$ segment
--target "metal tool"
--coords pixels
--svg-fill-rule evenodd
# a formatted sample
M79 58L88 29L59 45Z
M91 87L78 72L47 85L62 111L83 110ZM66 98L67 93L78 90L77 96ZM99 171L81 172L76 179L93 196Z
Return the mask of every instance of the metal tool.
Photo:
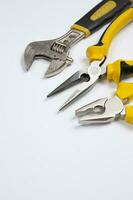
M123 119L128 123L133 124L133 106L125 106L126 103L133 98L133 83L120 83L114 96L115 97L109 98L111 99L106 98L100 99L85 106L81 108L76 111L76 116L78 117L79 121L79 123L83 125L94 124L99 124L108 123L118 119Z
M51 62L49 67L45 75L48 78L56 75L62 71L69 65L73 62L73 60L70 56L69 53L70 48L82 39L87 37L107 23L117 16L132 5L133 0L104 0L95 7L88 13L71 27L70 31L61 37L54 40L44 41L34 42L29 44L26 49L25 51L24 58L26 66L26 68L27 72L30 68L32 64L35 59L45 59Z
M97 45L89 47L87 51L87 55L90 60L90 66L85 70L78 71L74 74L62 84L49 94L48 97L49 97L58 93L78 83L81 83L81 85L63 105L60 110L64 109L65 108L74 102L78 98L86 93L93 88L99 79L106 76L107 74L107 78L108 80L112 80L115 82L119 82L121 77L120 70L121 68L121 73L124 74L128 73L132 73L133 71L130 67L131 64L132 66L132 62L124 61L120 60L111 65L107 65L107 56L110 45L115 35L124 27L130 22L133 20L133 8L130 8L119 16L107 29L104 33L99 42Z

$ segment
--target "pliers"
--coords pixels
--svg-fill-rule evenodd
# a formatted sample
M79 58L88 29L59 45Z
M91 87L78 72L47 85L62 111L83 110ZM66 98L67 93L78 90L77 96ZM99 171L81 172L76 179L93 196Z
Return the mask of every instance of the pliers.
M117 90L112 98L105 98L97 100L77 110L76 111L76 115L79 119L80 124L84 125L93 124L99 124L108 123L118 119L123 119L128 123L133 124L133 106L126 106L125 104L129 101L133 99L133 83L127 83L121 82L118 86Z
M60 37L56 39L45 41L39 41L30 43L26 48L24 55L25 65L27 72L30 68L32 64L35 59L44 59L50 61L50 65L47 71L46 72L45 77L48 78L56 75L61 72L68 66L72 64L73 60L70 56L69 53L71 47L83 39L88 37L97 30L101 28L104 25L111 21L125 10L132 6L132 4L133 0L103 0L97 5L83 17L74 24L67 33Z
M63 105L60 109L61 110L65 108L71 104L81 96L85 94L94 87L98 80L106 76L108 80L111 80L117 83L119 82L124 75L129 73L133 73L133 69L131 68L132 62L128 62L121 60L119 60L111 65L107 65L107 56L110 45L114 37L119 31L133 20L133 8L129 8L128 10L123 13L116 19L112 22L112 23L106 30L99 41L97 45L92 46L87 49L87 57L89 58L90 62L90 66L85 70L78 71L74 74L67 80L48 95L48 97L49 97L58 93L78 83L81 83L81 85L70 97Z

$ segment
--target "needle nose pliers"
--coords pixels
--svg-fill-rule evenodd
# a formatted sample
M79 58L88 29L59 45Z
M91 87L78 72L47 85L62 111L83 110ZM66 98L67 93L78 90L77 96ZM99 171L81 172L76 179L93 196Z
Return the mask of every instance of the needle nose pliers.
M107 80L112 80L117 83L121 80L125 74L133 73L133 68L130 67L133 65L133 61L127 61L119 60L114 63L111 65L107 65L107 56L110 45L114 37L119 31L133 20L133 8L130 8L119 16L118 18L114 20L112 24L107 28L97 45L92 46L87 49L87 57L88 57L90 61L90 65L87 70L84 70L78 71L62 84L47 96L49 97L62 91L78 83L81 83L81 85L73 94L63 105L60 110L64 109L65 108L71 104L78 98L86 93L95 86L95 85L100 78L103 77L107 76Z

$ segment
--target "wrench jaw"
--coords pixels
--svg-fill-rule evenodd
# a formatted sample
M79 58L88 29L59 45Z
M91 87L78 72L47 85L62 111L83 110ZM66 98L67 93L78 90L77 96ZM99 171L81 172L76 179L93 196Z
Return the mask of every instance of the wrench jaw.
M43 59L47 60L51 62L49 67L47 71L46 72L45 76L48 78L56 75L63 71L66 67L72 64L73 60L70 56L69 58L69 51L71 47L84 38L85 38L85 34L82 32L75 30L71 30L61 37L54 40L42 41L30 43L27 47L24 54L24 58L27 72L29 70L35 59Z
M35 58L35 49L33 48L34 44L35 43L32 43L30 44L26 47L26 49L24 55L24 59L26 72L27 70L28 72L31 67L31 65L32 65Z
M39 58L43 58L48 60L50 59L48 55L49 51L48 53L48 49L50 49L50 45L51 47L53 41L42 41L38 42L33 42L28 45L25 50L24 56L25 66L27 71L29 71L29 70L35 59Z
M73 60L68 56L69 52L69 49L66 48L65 51L61 50L61 46L57 48L57 51L55 51L55 46L53 50L53 47L57 41L55 40L52 40L48 41L43 41L30 43L27 47L24 54L24 58L26 70L29 71L34 61L34 60L38 59L42 59L47 60L51 62L47 71L45 75L48 78L58 74L59 73L67 66L71 64Z
M45 74L45 78L49 78L57 75L63 71L67 66L72 65L70 64L74 61L73 60L72 58L67 58L67 60L66 61L58 59L56 59L52 60Z

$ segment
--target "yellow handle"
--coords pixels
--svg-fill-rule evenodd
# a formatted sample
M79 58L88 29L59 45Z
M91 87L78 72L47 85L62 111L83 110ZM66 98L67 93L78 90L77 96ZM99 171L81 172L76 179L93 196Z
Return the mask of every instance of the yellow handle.
M129 74L133 74L133 60L129 61L122 60L118 60L113 63L108 65L107 68L107 80L109 81L113 81L118 84L121 80L122 77Z
M115 20L114 21L107 29L100 40L98 44L99 45L89 47L87 50L87 56L90 60L91 62L95 60L101 60L106 56L107 56L108 51L111 43L115 35L124 27L130 22L133 20L133 8L131 8L129 9L123 13Z
M127 1L126 3L121 1L113 0L103 0L95 7L90 10L92 11L90 11L77 22L71 27L71 29L75 29L80 31L84 33L87 38L90 34L91 34L97 30L95 29L99 29L107 23L111 21L116 15L116 13L120 13L123 10L125 10L125 6L128 7L130 6L130 3Z
M118 86L116 93L116 94L120 99L124 100L125 99L130 99L128 100L133 99L133 83L127 83L121 82Z
M127 106L125 109L126 114L125 117L125 121L128 123L133 124L133 106Z

